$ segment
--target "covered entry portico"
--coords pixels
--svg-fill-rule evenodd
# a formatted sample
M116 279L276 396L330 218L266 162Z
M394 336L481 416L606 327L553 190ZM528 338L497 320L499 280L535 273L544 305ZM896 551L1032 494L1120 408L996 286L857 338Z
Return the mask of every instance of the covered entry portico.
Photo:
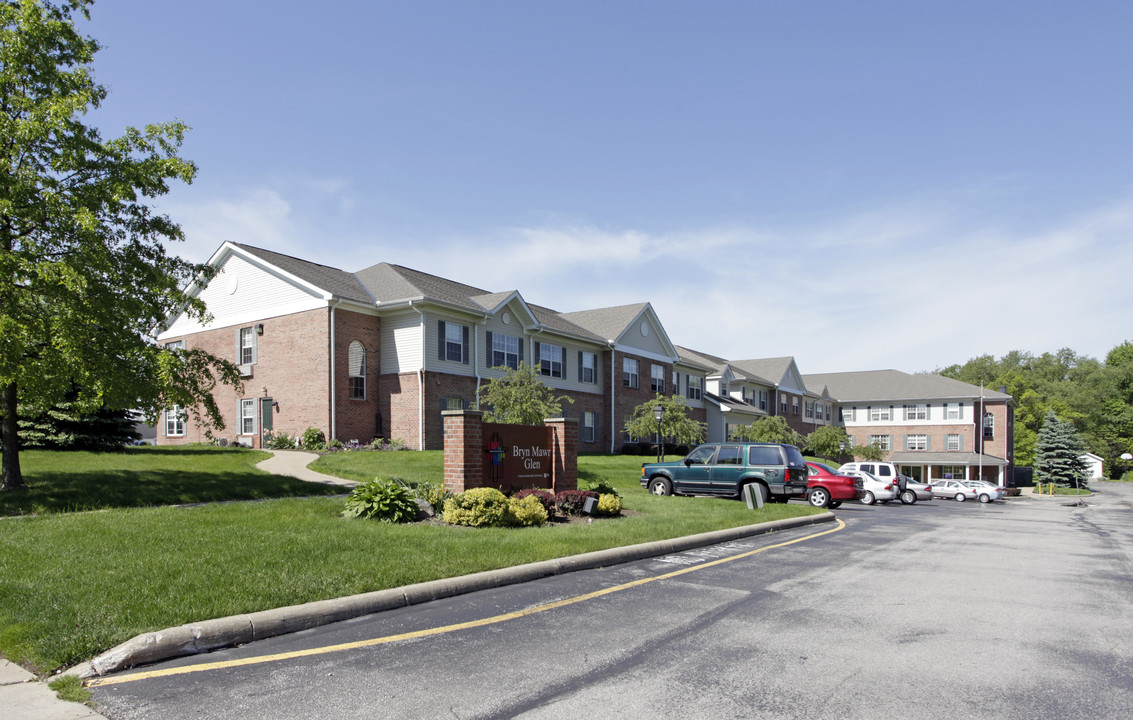
M897 465L901 473L920 481L930 483L936 480L947 479L981 479L981 465L982 467L982 479L1002 487L1006 486L1008 461L1002 458L984 454L956 452L894 452L889 460Z

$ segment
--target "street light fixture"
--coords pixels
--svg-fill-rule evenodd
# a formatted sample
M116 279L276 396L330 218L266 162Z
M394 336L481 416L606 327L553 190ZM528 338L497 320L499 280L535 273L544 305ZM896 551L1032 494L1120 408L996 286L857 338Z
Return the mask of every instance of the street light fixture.
M665 413L665 409L662 405L658 404L653 407L653 414L657 424L657 441L658 453L657 462L663 462L663 449L661 435L661 424Z

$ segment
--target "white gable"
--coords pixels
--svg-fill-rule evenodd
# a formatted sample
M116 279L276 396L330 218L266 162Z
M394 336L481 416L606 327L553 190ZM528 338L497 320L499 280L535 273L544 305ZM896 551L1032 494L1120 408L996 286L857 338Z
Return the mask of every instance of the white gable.
M327 301L311 289L236 254L231 254L223 261L219 271L197 295L204 302L213 318L211 323L204 325L181 314L173 322L157 339L174 337L207 329L213 329L243 324L253 321L295 313L327 306Z
M677 357L675 350L672 346L658 320L652 312L644 311L630 323L617 339L617 350L626 352L658 360L673 362Z

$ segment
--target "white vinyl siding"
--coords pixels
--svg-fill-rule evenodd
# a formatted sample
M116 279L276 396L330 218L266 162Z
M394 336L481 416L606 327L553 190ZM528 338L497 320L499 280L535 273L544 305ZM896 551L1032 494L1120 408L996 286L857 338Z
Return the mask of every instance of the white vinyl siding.
M204 330L250 324L263 318L266 308L270 308L270 315L275 317L327 307L327 300L313 291L250 263L241 257L233 255L226 260L218 273L198 295L206 305L214 320L206 327L182 314L157 338L175 337ZM232 276L237 278L235 292L229 293Z

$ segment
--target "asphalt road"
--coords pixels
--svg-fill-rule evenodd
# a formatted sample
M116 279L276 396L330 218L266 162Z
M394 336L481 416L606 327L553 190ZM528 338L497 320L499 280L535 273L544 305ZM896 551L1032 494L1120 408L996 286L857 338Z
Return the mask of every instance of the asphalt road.
M1018 499L987 505L940 500L914 505L843 506L836 511L843 523L803 528L671 556L465 595L142 669L179 674L156 676L120 674L127 682L92 689L100 711L112 720L200 718L725 718L1128 718L1133 704L1133 561L1133 487L1103 482L1087 507L1066 507L1064 499Z

